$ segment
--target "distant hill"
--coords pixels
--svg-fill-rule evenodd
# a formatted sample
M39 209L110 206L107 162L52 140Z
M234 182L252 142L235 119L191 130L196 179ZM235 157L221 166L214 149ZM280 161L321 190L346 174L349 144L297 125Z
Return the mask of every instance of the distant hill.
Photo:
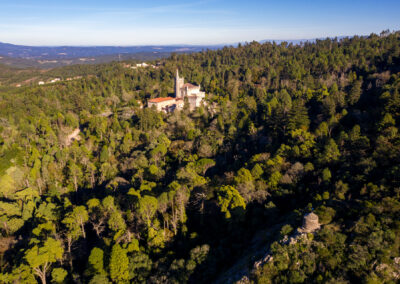
M327 38L313 38L311 39L286 39L288 40L282 39L267 39L259 41L261 43L270 42L274 42L278 44L280 44L283 42L287 42L287 43L296 45L307 42L312 43L314 43L317 39L322 40ZM335 37L339 40L340 40L345 38L349 36L337 36L339 37ZM332 37L331 39L333 39Z
M116 55L120 54L122 55L142 53L151 53L158 54L156 53L189 52L195 52L207 49L215 49L221 46L196 46L184 45L162 46L31 46L15 45L7 43L0 43L0 56L5 56L15 58L40 59L60 59L84 57L95 57L109 55Z
M126 54L116 54L97 56L84 57L70 58L61 58L39 59L32 58L12 57L0 56L0 64L4 64L9 66L21 68L32 68L46 69L65 66L71 65L82 64L94 64L105 63L113 61L135 60L142 61L156 60L157 59L168 57L172 53L166 52L160 52L156 53L146 52L138 52L140 53Z
M167 57L174 53L187 53L198 52L204 50L215 50L221 48L226 45L162 45L158 46L154 45L142 46L33 46L17 45L0 42L0 64L21 68L35 68L46 69L77 64L90 64L105 63L113 61L128 60L148 61ZM259 41L260 43L273 42L280 44L284 42L290 43L295 45L306 42L316 42L316 38L312 39L281 40L267 39ZM342 39L346 37L342 36L337 39Z
M172 53L188 53L201 51L207 49L217 49L223 46L200 46L182 45L160 46L28 46L5 43L0 43L0 63L12 66L24 68L28 67L45 68L51 68L68 65L77 64L100 63L121 60L129 60L133 59L140 60L151 60L168 57Z

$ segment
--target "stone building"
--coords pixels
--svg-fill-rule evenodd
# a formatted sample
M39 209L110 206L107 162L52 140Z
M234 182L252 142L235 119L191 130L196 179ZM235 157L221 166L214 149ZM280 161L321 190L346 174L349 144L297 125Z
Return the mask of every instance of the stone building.
M169 112L173 111L177 109L183 109L185 99L189 105L190 110L193 110L201 105L205 97L205 92L201 92L200 89L202 87L189 83L185 83L184 78L180 78L177 69L176 73L175 84L175 98L171 97L159 98L150 99L148 102L148 107L155 106L158 111L162 111Z
M311 212L311 213L305 215L303 221L303 226L300 228L298 228L298 232L301 233L311 233L319 229L320 229L319 219L317 215L315 213Z
M148 107L150 107L150 108L154 106L156 107L157 111L171 112L177 109L179 109L178 110L183 108L184 103L183 99L170 97L161 97L163 98L158 98L150 99L148 102Z
M180 78L178 70L176 71L175 88L175 97L184 99L187 98L191 110L195 109L195 108L200 106L205 97L205 92L200 92L201 86L197 86L190 83L184 83L184 78Z

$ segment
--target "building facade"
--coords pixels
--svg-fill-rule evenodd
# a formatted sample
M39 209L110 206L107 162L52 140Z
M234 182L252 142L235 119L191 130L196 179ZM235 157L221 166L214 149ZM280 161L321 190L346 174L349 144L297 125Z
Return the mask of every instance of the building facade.
M148 107L150 108L154 106L157 110L158 111L171 112L177 109L182 109L184 105L184 103L183 99L179 99L170 97L164 97L162 98L158 98L150 99L148 102Z
M159 98L150 99L148 102L148 107L152 107L155 106L158 111L170 112L175 110L179 110L183 108L185 99L188 102L190 110L194 110L195 108L199 107L205 98L205 92L200 91L201 87L199 86L184 82L184 78L180 78L178 70L177 69L175 80L175 98L171 97Z

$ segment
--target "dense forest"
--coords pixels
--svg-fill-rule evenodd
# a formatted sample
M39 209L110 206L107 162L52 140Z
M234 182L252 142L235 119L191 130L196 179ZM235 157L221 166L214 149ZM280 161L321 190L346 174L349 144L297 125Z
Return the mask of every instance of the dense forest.
M71 66L48 71L62 78L87 74L79 79L41 86L30 85L17 88L9 85L8 70L0 71L5 79L0 88L0 283L229 283L240 280L244 283L395 283L400 279L400 69L400 32L385 32L364 37L318 40L297 45L253 42L233 47L190 54L174 54L158 62L157 68L129 69L119 62L100 65ZM177 68L188 82L200 84L207 94L207 104L190 113L189 108L167 114L144 107L149 98L169 96L174 92L174 75ZM318 215L321 228L293 242L286 242L302 224L303 216L311 211ZM14 70L16 76L36 76L34 70ZM254 269L253 264L267 252L270 259ZM70 135L77 129L81 132L72 139Z

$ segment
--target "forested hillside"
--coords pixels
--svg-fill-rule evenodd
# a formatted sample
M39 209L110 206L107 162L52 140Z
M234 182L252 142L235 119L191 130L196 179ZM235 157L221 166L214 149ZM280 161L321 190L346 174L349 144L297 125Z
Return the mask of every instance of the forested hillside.
M297 45L252 42L238 47L183 55L173 55L156 68L128 69L118 62L90 67L90 74L79 79L47 85L16 88L2 86L0 93L0 283L210 283L221 280L221 275L242 260L255 238L259 241L261 254L269 251L271 259L248 275L248 280L257 283L395 283L400 277L400 101L400 32L341 39L330 39ZM189 113L188 108L168 114L141 107L150 98L174 93L174 75L177 68L187 81L201 85L207 93L207 105ZM321 229L294 243L281 242L302 224L303 216L312 211L318 215ZM255 255L244 262L249 271L259 256ZM51 72L79 72L71 67ZM77 129L81 132L73 139L69 135Z

